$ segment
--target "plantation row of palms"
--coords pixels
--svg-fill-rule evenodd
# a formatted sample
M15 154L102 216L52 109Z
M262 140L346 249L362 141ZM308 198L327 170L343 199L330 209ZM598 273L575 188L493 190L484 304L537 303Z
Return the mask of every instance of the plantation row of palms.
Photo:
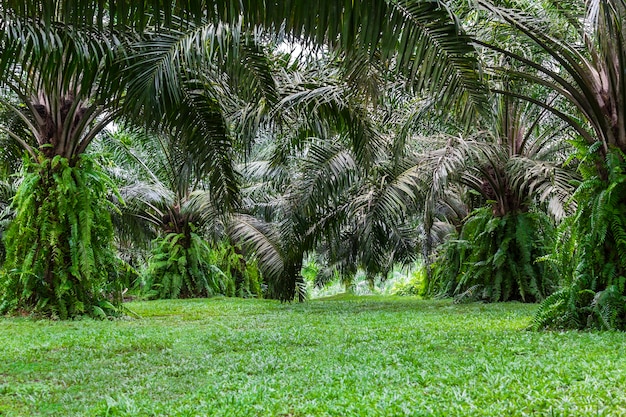
M0 310L5 313L26 311L61 317L116 314L124 288L140 289L153 297L176 298L214 295L264 296L287 301L306 297L301 270L307 255L316 253L347 281L361 269L370 280L386 276L393 266L424 258L429 269L426 293L474 300L543 302L536 320L537 327L626 327L626 206L624 199L626 137L623 29L626 3L620 0L583 0L567 4L534 1L457 3L417 0L320 1L305 8L283 0L266 9L264 2L189 2L74 2L5 1L0 7L0 137L3 143L0 197L0 229L3 234Z

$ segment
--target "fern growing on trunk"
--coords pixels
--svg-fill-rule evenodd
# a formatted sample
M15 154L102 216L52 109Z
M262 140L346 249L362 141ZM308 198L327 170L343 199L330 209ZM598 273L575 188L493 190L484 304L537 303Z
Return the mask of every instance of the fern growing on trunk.
M233 247L222 243L217 248L213 248L195 232L187 230L181 233L170 233L163 237L156 239L148 268L148 285L151 296L158 298L180 298L207 297L215 295L236 296L261 296L260 277L256 263L248 263L244 261L242 256L236 253Z
M603 180L601 176L595 173L594 158L588 159L582 169L586 178L580 185L574 197L578 204L577 211L557 249L555 256L562 266L575 265L564 271L563 289L544 301L535 319L535 328L593 328L626 330L626 154L616 149L609 153L605 160L607 167L607 179Z
M13 204L16 214L5 235L7 251L5 264L0 276L0 313L27 311L63 319L85 314L100 317L115 313L120 297L111 278L115 273L115 258L112 246L113 230L110 217L111 204L107 198L108 190L113 188L111 182L99 169L90 157L82 154L73 166L68 159L59 156L50 159L41 157L39 162L26 161L24 178L17 191Z
M546 255L554 237L554 229L546 214L532 212L512 213L502 216L493 216L491 208L480 208L473 212L463 227L458 240L451 240L445 244L434 267L430 291L456 297L458 301L465 300L484 300L492 302L514 300L528 302L541 301L552 292L554 272L551 263L536 261Z

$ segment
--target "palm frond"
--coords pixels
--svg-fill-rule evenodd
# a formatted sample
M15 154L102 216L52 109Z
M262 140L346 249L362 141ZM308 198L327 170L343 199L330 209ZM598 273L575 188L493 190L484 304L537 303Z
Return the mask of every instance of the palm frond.
M604 155L611 146L626 147L626 133L618 126L623 125L621 113L618 109L624 101L623 78L622 66L626 59L626 54L623 47L624 35L619 28L626 12L623 2L620 0L603 2L577 2L579 6L584 3L586 7L586 19L568 19L577 37L564 39L554 33L553 28L558 25L548 25L546 21L533 14L511 9L497 7L486 1L480 1L481 6L535 43L550 59L539 63L491 44L486 45L535 71L518 71L514 67L510 74L517 78L544 85L570 102L584 117L595 135L585 133L586 126L550 105L545 107L564 120L573 128L590 144L600 139ZM531 97L519 95L531 101ZM508 69L501 69L505 74Z
M235 215L228 226L227 232L232 241L242 245L246 252L254 255L258 261L260 270L261 270L266 281L272 285L276 285L285 279L289 279L289 277L285 277L286 270L285 266L286 258L280 241L280 237L273 225L263 222L251 216L243 215Z

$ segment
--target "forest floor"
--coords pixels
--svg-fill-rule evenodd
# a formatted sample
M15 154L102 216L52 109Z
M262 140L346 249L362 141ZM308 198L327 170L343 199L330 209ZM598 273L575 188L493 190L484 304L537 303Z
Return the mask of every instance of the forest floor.
M448 301L427 301L410 298L338 296L304 303L282 304L273 301L218 298L198 300L132 302L126 306L140 317L106 321L85 320L61 322L20 318L0 318L0 416L385 416L500 416L533 415L566 416L626 416L626 334L615 332L534 332L527 330L537 306L516 303L455 305Z

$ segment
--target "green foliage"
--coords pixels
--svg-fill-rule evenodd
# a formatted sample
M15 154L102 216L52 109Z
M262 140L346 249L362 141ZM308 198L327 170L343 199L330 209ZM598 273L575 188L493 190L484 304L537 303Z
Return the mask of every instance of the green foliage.
M225 295L247 298L250 297L262 297L262 292L261 284L262 282L262 276L256 259L246 259L240 250L225 240L212 247L211 256L211 260L228 278L234 282L234 293Z
M427 271L424 263L420 262L415 269L411 271L406 280L399 280L394 283L391 292L392 295L405 296L423 296L426 290L427 276Z
M0 180L0 269L2 266L6 257L6 250L4 242L4 235L13 217L13 211L10 205L15 191L13 184L6 182Z
M301 272L302 277L310 284L315 284L319 273L321 268L317 261L313 258L306 260L303 266Z
M535 328L593 328L626 330L626 167L625 156L620 150L612 150L605 160L608 176L606 180L602 179L590 169L585 170L586 178L580 185L574 197L578 205L575 216L562 233L562 238L554 256L560 266L573 265L562 271L564 277L562 290L545 300L535 320ZM591 155L589 159L585 161L585 165L594 165L599 161Z
M147 278L150 295L159 298L184 298L207 297L220 294L225 296L256 297L261 296L260 273L255 261L248 262L230 245L224 242L213 248L196 233L192 231L187 234L183 233L171 233L155 240L151 258L148 265Z
M456 297L457 301L483 300L492 301L518 300L528 302L542 300L553 291L554 266L547 262L538 262L538 259L546 255L553 241L555 232L551 222L545 214L535 212L513 213L500 217L494 216L490 208L485 207L475 210L469 217L462 228L459 239L450 240L441 247L436 261L433 267L433 278L428 291L432 294L440 294Z
M91 158L83 155L73 167L67 159L58 156L38 162L26 161L23 180L18 189L13 202L15 217L4 236L7 249L5 264L0 277L0 313L14 313L24 311L64 319L86 314L97 318L116 313L119 294L115 284L115 259L112 246L113 232L109 210L113 207L106 194L113 188L111 181L100 170Z

